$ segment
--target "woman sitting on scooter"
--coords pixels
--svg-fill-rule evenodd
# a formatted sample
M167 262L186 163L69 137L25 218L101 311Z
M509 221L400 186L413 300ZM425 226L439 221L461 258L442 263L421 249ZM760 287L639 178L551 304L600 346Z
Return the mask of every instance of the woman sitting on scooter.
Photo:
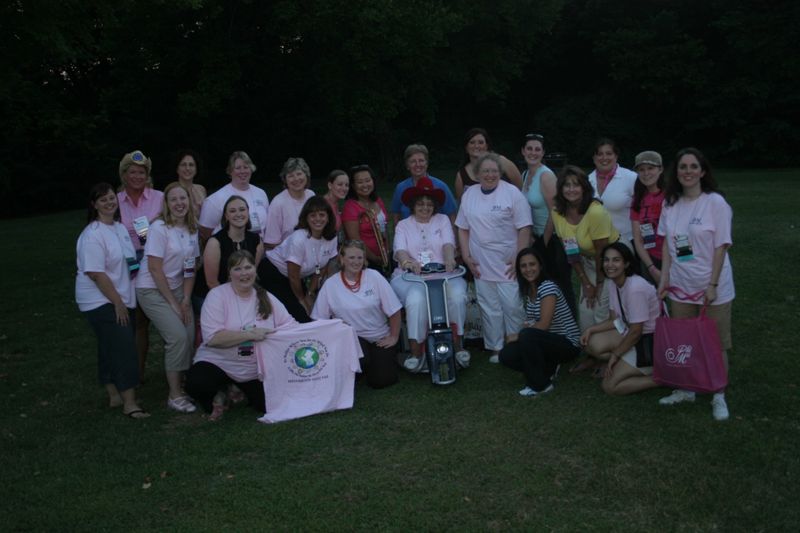
M435 187L429 178L422 176L415 185L404 191L401 200L411 211L411 215L399 222L395 230L394 245L394 257L398 265L392 276L391 285L404 305L411 353L404 365L407 370L417 372L421 370L424 362L423 349L429 323L428 310L425 287L420 283L403 279L403 272L409 271L419 275L423 266L429 263L444 264L446 272L452 272L455 268L455 237L449 217L437 212L445 200L444 191ZM460 340L463 335L466 310L466 282L460 276L447 280L447 305L449 321L454 324L456 359L463 368L469 365L470 353L462 348Z
M526 317L522 329L517 336L509 335L507 344L501 351L499 357L500 362L513 369L523 372L527 386L518 392L523 396L534 396L552 391L554 387L552 381L556 374L559 365L576 358L580 352L580 331L561 291L553 281L549 280L545 271L544 260L541 250L534 248L524 248L517 254L515 268L520 293L523 298Z
M376 270L365 268L366 246L361 240L346 240L339 251L340 272L325 281L318 294L310 317L316 320L339 318L353 328L358 336L363 355L361 369L369 387L378 389L397 383L396 353L401 321L400 312L401 304L385 278Z

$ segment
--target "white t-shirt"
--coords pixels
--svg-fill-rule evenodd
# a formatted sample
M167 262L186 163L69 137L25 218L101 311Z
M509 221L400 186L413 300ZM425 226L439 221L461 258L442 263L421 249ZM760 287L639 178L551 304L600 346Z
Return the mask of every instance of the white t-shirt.
M136 288L145 289L145 288L156 289L155 281L149 270L149 256L160 257L163 261L163 270L167 280L169 288L173 290L181 286L184 279L184 260L193 259L196 263L200 254L197 231L191 235L186 227L168 226L160 219L154 222L150 227L139 274L136 279Z
M660 314L660 303L654 286L638 275L634 275L626 278L624 285L620 289L610 278L605 281L608 289L609 301L609 308L621 319L623 315L620 305L618 295L622 298L622 304L627 325L643 323L643 334L654 333L656 320Z
M615 174L608 183L602 195L598 195L598 190L596 170L589 174L588 179L594 189L595 197L600 199L611 216L613 225L621 234L620 240L630 247L630 243L632 239L632 227L630 217L630 208L632 204L634 186L638 177L636 173L628 169L618 166Z
M362 274L359 292L352 292L343 284L340 273L327 280L322 286L311 314L312 319L319 320L338 318L354 328L358 336L372 343L390 334L387 318L401 309L402 305L386 279L375 270L365 269Z
M526 199L516 187L502 180L490 194L484 194L480 187L469 187L463 194L459 211L456 220L456 227L469 230L469 253L478 264L482 280L493 282L510 282L505 273L509 265L514 265L517 248L518 231L527 226L532 226L531 211Z
M77 267L75 298L80 310L84 313L112 302L105 297L96 284L85 274L93 272L102 272L106 274L127 308L136 308L135 286L131 279L126 257L135 260L135 250L128 231L122 224L116 222L111 226L98 221L94 221L88 224L80 234L76 245Z
M315 273L319 269L323 269L331 259L337 256L337 237L330 240L311 238L308 231L300 229L293 232L275 248L267 252L266 256L272 263L284 276L288 276L287 262L291 262L300 266L300 276L305 277Z
M274 197L270 205L263 242L267 244L271 244L275 245L279 244L294 231L298 223L300 213L307 200L315 194L312 190L305 189L303 198L299 200L294 199L290 194L288 190L284 190Z
M237 189L229 183L208 197L204 202L199 221L199 225L206 228L213 228L214 234L221 229L221 220L225 203L232 196L236 195L245 199L248 205L250 215L251 231L259 234L263 241L266 228L269 206L268 196L264 190L251 184L248 189L244 191Z
M395 230L393 246L395 253L400 250L408 252L413 259L423 264L431 262L444 263L443 247L447 244L455 245L455 238L450 220L446 215L437 212L428 223L423 224L416 221L413 215L400 221ZM393 273L393 277L401 275L403 270L398 266Z
M664 204L657 231L658 235L664 236L671 257L670 284L678 287L690 294L705 291L711 282L714 251L718 247L726 244L731 245L732 210L722 196L716 193L703 193L696 199L692 200L682 197L672 206ZM733 300L735 295L731 264L726 251L718 281L717 296L714 305L723 304ZM688 235L688 241L691 246L692 258L685 261L678 260L677 242L681 235ZM684 300L670 293L670 298L689 303L703 303Z
M226 283L211 289L204 302L201 314L201 326L203 339L208 340L221 331L241 331L245 327L258 327L276 329L289 328L298 324L281 302L272 295L268 294L273 313L265 320L257 317L257 300L255 292L247 299L243 299L236 294L230 283ZM234 381L243 382L258 379L258 365L257 361L263 342L254 342L254 355L248 356L239 356L238 346L227 348L211 348L204 342L198 349L194 358L195 363L203 361L211 363L221 369Z

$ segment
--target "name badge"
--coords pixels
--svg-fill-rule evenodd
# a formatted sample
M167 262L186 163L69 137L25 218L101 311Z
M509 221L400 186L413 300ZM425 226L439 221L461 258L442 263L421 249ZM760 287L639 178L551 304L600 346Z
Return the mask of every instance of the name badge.
M238 356L243 357L248 357L253 355L254 351L254 341L246 341L239 344L237 350ZM256 328L253 324L248 326L244 326L241 330L245 331Z
M576 238L564 238L563 241L564 248L567 258L568 263L572 264L580 261L580 249Z
M676 254L678 262L686 262L694 259L692 247L688 235L684 234L675 235Z
M250 213L251 231L256 233L260 232L261 227L259 215L256 211L251 211Z
M656 247L656 236L654 228L651 223L644 223L640 225L641 237L642 235L643 243L645 249L651 249Z
M615 328L619 334L625 336L628 332L628 326L622 318L616 317L613 323Z
M140 244L144 245L145 244L148 231L149 227L149 221L146 216L141 216L133 219L133 226L136 233L139 238Z
M194 277L195 273L195 257L184 258L183 272L184 278L190 278Z
M140 268L140 264L138 260L134 257L126 257L127 268L128 268L130 279L134 279L138 273Z

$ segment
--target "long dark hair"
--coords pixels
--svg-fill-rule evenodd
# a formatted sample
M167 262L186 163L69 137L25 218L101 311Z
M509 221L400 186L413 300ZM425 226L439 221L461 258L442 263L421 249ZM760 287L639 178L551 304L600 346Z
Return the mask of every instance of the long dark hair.
M533 255L537 260L540 266L540 272L538 277L535 281L536 285L541 285L542 282L549 279L546 269L543 255L538 249L531 247L526 247L519 251L516 256L515 267L519 290L521 296L526 297L529 295L531 287L531 283L524 278L521 272L520 264L523 257L527 255Z
M484 128L476 127L467 131L465 135L462 147L466 146L472 138L478 135L482 135L485 138L487 151L491 151L491 141L487 131ZM465 148L462 160L462 167L469 165L470 161L470 157Z
M575 177L582 190L582 198L578 210L580 214L585 214L594 199L594 189L589 181L585 172L580 168L574 165L565 165L559 173L556 185L556 194L554 200L556 211L563 216L565 215L568 204L567 200L563 195L563 187L568 177Z
M257 312L259 317L266 320L270 315L272 311L272 307L266 290L264 289L256 282L254 286L257 298ZM257 265L253 256L248 250L236 250L230 256L227 263L228 275L230 280L230 271L244 261L248 262L256 268Z
M204 177L204 171L205 169L203 161L198 152L194 150L186 148L182 148L174 152L172 170L177 173L177 169L184 157L189 156L193 158L196 166L196 173L193 179L193 183L202 182Z
M238 195L231 195L226 201L223 208L221 218L220 225L223 230L227 232L229 228L230 224L225 215L227 210L228 205L233 201L237 200L241 200L245 205L248 209L248 215L250 207L246 199ZM250 231L252 227L251 222L249 216L245 228L246 231Z
M106 182L101 182L94 185L89 192L89 197L87 219L87 224L88 224L98 219L98 212L94 205L94 204L100 197L104 196L110 192L114 192L113 186ZM113 216L113 221L121 221L119 207L119 205Z
M326 240L332 240L337 236L335 215L329 203L321 196L316 195L309 198L303 206L299 215L297 224L295 229L305 229L311 237L311 232L307 217L312 213L322 211L327 214L328 220L322 232L322 237Z
M665 195L665 203L670 206L674 205L683 194L683 187L680 183L677 177L678 167L681 158L686 155L692 155L697 158L702 170L704 171L704 175L700 180L701 192L710 193L714 192L722 195L713 176L711 167L708 160L700 150L692 147L689 147L679 150L669 170L666 182Z

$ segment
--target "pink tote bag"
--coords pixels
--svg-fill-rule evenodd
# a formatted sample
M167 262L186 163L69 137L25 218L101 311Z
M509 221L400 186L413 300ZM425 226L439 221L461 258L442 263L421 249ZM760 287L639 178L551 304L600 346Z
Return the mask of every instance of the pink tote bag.
M702 307L699 317L693 318L677 319L662 315L657 319L654 337L653 367L653 378L659 385L702 393L711 393L721 391L727 386L728 377L722 356L722 349L716 323L705 314L706 306ZM703 292L687 295L677 288L669 287L670 292L683 294L686 299L699 300L703 297Z

